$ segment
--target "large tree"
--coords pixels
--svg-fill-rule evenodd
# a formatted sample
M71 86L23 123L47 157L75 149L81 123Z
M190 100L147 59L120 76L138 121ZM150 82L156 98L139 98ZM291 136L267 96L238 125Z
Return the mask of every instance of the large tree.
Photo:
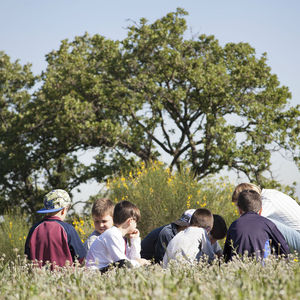
M248 43L229 43L223 46L212 36L202 35L188 39L186 33L185 11L178 9L175 13L171 13L151 24L144 19L128 28L128 37L121 41L113 41L98 35L77 37L72 41L62 41L60 48L46 55L48 66L41 76L41 87L28 100L20 137L28 139L21 142L22 147L29 147L30 151L22 148L27 154L24 164L28 160L33 164L26 167L42 174L43 188L62 187L70 190L92 178L101 181L106 175L142 160L160 159L179 169L184 165L190 165L199 179L227 168L244 173L251 180L264 185L266 172L270 171L272 153L276 151L288 151L295 160L299 159L299 107L289 107L290 94L287 87L281 85L267 64L267 54L258 55ZM90 165L81 164L78 154L88 149L96 149L98 154ZM18 171L6 166L12 174ZM8 173L3 172L6 179ZM8 102L6 97L2 102Z

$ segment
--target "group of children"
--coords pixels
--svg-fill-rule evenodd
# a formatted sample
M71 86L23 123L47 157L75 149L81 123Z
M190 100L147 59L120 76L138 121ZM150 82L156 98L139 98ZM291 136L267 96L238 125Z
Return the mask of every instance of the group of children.
M44 208L37 213L47 214L42 221L36 224L30 229L25 246L25 254L40 266L50 263L52 270L56 266L63 266L74 263L76 259L81 263L85 260L87 268L99 270L103 273L113 267L120 267L124 266L135 267L157 263L166 268L171 261L182 261L193 264L202 258L211 261L216 257L220 257L224 255L225 261L231 260L234 255L242 255L246 253L250 256L265 258L270 254L281 255L286 255L290 253L290 248L300 251L297 246L300 241L300 206L291 198L283 194L272 198L266 196L257 186L246 183L237 186L231 199L237 205L240 215L238 219L232 223L228 230L224 220L220 215L212 214L207 208L190 209L184 212L180 218L171 223L153 230L141 241L140 235L137 224L141 217L139 209L132 203L128 201L122 201L115 205L108 199L97 199L92 208L92 215L95 229L83 245L73 226L64 222L65 217L71 202L70 198L67 192L63 190L53 190L44 197ZM217 241L226 237L224 252ZM293 206L293 212L285 208ZM282 195L288 197L282 201ZM281 224L285 230L280 229Z

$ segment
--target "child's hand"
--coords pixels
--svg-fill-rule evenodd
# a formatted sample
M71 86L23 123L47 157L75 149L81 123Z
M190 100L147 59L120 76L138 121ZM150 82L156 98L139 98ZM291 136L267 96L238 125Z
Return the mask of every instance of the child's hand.
M141 266L150 265L151 265L151 264L150 260L146 260L146 259L141 258L136 260L140 263Z
M140 236L140 233L138 229L134 230L133 232L129 233L128 234L128 238L132 239L130 238L136 238Z

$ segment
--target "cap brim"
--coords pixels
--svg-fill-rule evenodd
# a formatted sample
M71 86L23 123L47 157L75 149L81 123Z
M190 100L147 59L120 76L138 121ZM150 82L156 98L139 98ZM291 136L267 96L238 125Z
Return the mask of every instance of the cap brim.
M177 220L173 222L175 224L179 226L188 226L191 225L187 222L185 222L181 220Z
M42 209L37 211L37 213L43 213L41 214L45 213L48 213L57 212L63 209L64 208L49 209L44 208Z

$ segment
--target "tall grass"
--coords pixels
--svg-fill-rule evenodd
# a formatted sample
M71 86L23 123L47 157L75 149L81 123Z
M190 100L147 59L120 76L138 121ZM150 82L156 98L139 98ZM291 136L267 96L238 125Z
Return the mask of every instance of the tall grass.
M15 260L17 251L24 248L25 242L29 228L29 224L28 217L20 212L21 211L16 209L15 211L9 211L4 215L2 216L0 226L0 255L4 253L6 256L6 260Z
M158 299L162 300L167 299L249 299L256 300L279 299L290 300L300 298L300 273L299 262L292 258L288 261L283 259L271 258L266 261L264 266L259 262L246 259L242 261L237 260L227 264L215 262L211 265L202 262L198 265L174 264L168 269L164 270L158 265L145 268L131 269L115 269L101 276L99 272L87 270L81 267L63 268L59 271L52 272L45 267L41 269L35 269L22 258L18 257L15 261L5 262L0 258L0 274L1 278L0 293L0 299Z

